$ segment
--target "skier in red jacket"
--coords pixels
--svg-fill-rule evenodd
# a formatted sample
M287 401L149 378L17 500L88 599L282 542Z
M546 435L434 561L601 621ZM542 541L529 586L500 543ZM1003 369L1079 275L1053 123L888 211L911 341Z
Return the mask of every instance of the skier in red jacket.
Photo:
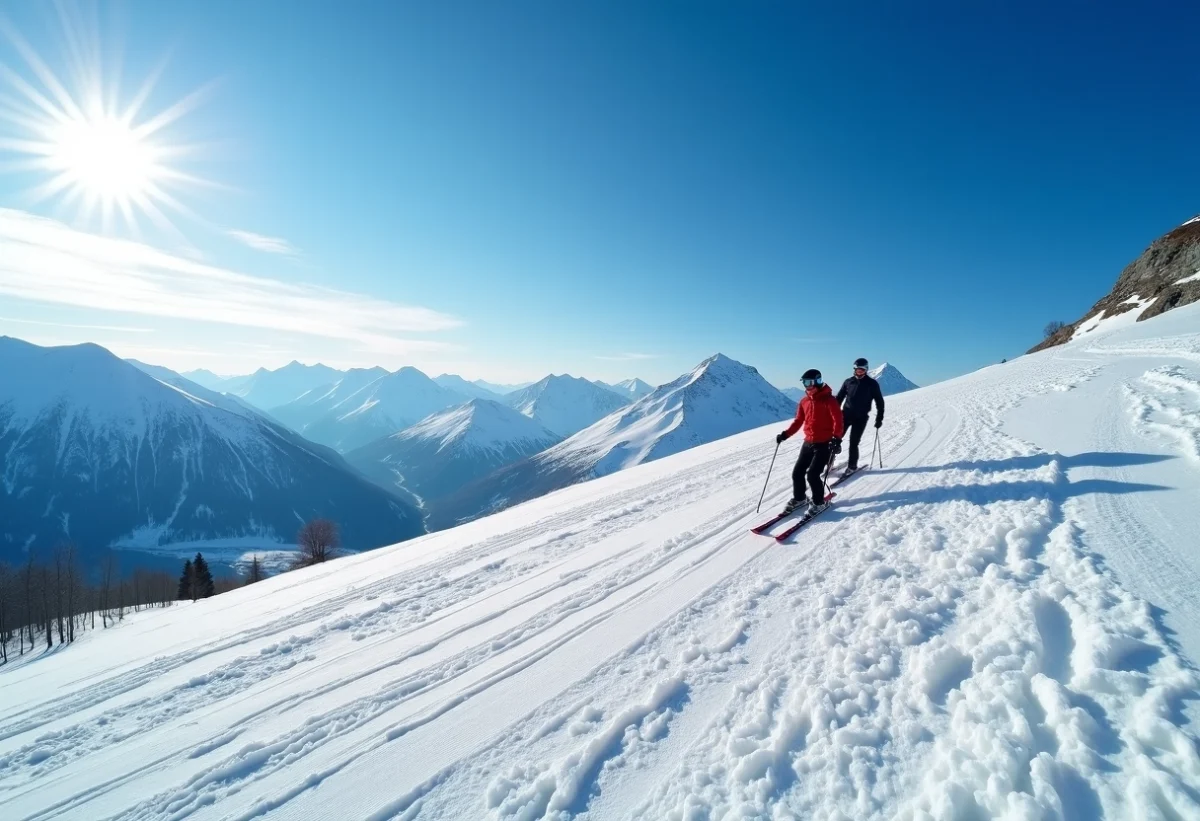
M840 405L829 386L825 385L820 372L811 368L801 376L806 395L799 402L795 419L786 430L777 435L777 443L781 443L803 427L805 441L792 474L794 491L793 497L786 506L785 513L793 512L805 502L805 478L811 491L812 498L806 515L814 515L823 511L826 506L822 472L841 449L841 440L844 430L843 416Z

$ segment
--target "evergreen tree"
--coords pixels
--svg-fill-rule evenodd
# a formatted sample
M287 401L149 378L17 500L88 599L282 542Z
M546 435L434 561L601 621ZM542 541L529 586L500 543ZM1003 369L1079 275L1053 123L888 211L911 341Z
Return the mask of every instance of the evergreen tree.
M179 582L178 592L177 596L178 600L195 600L195 571L191 560L186 560Z
M253 584L266 578L266 574L256 554L253 558L247 575L246 584Z
M215 592L215 585L213 577L207 563L199 551L193 561L195 577L195 598L204 598L213 596Z

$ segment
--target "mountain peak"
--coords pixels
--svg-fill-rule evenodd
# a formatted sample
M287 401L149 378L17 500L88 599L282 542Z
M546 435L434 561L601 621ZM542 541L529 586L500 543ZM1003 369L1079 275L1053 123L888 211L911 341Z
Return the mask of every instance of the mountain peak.
M881 391L885 396L904 392L915 389L919 386L909 380L894 366L885 361L867 373L880 384Z

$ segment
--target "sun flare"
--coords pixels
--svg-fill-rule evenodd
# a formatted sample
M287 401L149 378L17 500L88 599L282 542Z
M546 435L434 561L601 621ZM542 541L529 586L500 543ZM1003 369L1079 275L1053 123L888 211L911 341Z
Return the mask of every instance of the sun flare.
M0 16L0 31L24 61L27 72L21 74L0 62L0 155L6 171L43 177L28 190L32 206L56 199L63 208L75 208L76 221L88 226L98 218L105 232L113 229L118 216L135 235L144 219L176 235L178 230L167 213L191 215L178 198L180 190L210 183L176 166L179 161L194 158L198 152L169 133L172 126L199 103L201 93L195 93L148 117L143 111L157 81L157 73L149 78L127 104L121 105L119 89L102 70L97 32L81 39L76 29L66 39L76 45L70 61L76 86L70 89L37 53Z

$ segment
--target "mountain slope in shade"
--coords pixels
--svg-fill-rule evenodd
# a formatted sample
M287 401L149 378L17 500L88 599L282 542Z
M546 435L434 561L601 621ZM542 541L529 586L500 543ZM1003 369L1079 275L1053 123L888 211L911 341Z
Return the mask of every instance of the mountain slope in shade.
M629 400L588 380L567 375L552 375L506 398L507 403L520 413L532 419L559 436L568 437L627 404Z
M320 364L310 366L295 361L277 370L260 369L232 388L226 387L221 390L235 394L259 409L268 410L285 404L315 388L335 382L343 376L342 372Z
M1033 352L1068 342L1087 334L1095 338L1097 331L1109 332L1118 329L1128 322L1140 322L1176 308L1200 301L1200 216L1191 219L1155 240L1143 253L1122 271L1112 289L1078 320L1064 327L1032 348Z
M361 369L350 369L337 381L311 389L290 402L270 410L271 416L303 434L309 426L327 414L340 403L376 380L388 375L388 371L381 367Z
M433 378L436 383L463 396L474 398L493 400L499 399L502 395L477 383L468 381L455 374L443 374Z
M249 379L251 375L218 375L206 369L191 370L179 374L184 378L207 389L218 392L227 392L235 389Z
M757 427L790 418L796 405L768 382L754 369L718 353L672 382L659 387L629 407L617 411L544 452L503 469L467 487L435 506L428 520L432 529L440 528L504 508L583 480L602 476Z
M879 382L882 394L886 396L902 393L920 387L908 379L894 366L885 362L875 368L868 371L868 374Z
M377 379L340 401L321 417L307 425L304 432L306 437L344 453L409 427L429 415L464 402L469 398L441 386L416 368L404 367L397 371Z
M504 466L539 452L559 442L561 438L531 419L496 401L478 398L430 416L413 426L346 454L347 461L366 475L386 486L400 486L430 503Z
M171 384L171 371L157 379L94 344L46 349L14 339L0 339L0 555L47 549L69 538L86 554L114 546L154 551L175 544L219 539L291 544L302 521L323 515L338 522L348 547L366 550L423 533L420 513L353 472L340 457L227 398L191 386Z

